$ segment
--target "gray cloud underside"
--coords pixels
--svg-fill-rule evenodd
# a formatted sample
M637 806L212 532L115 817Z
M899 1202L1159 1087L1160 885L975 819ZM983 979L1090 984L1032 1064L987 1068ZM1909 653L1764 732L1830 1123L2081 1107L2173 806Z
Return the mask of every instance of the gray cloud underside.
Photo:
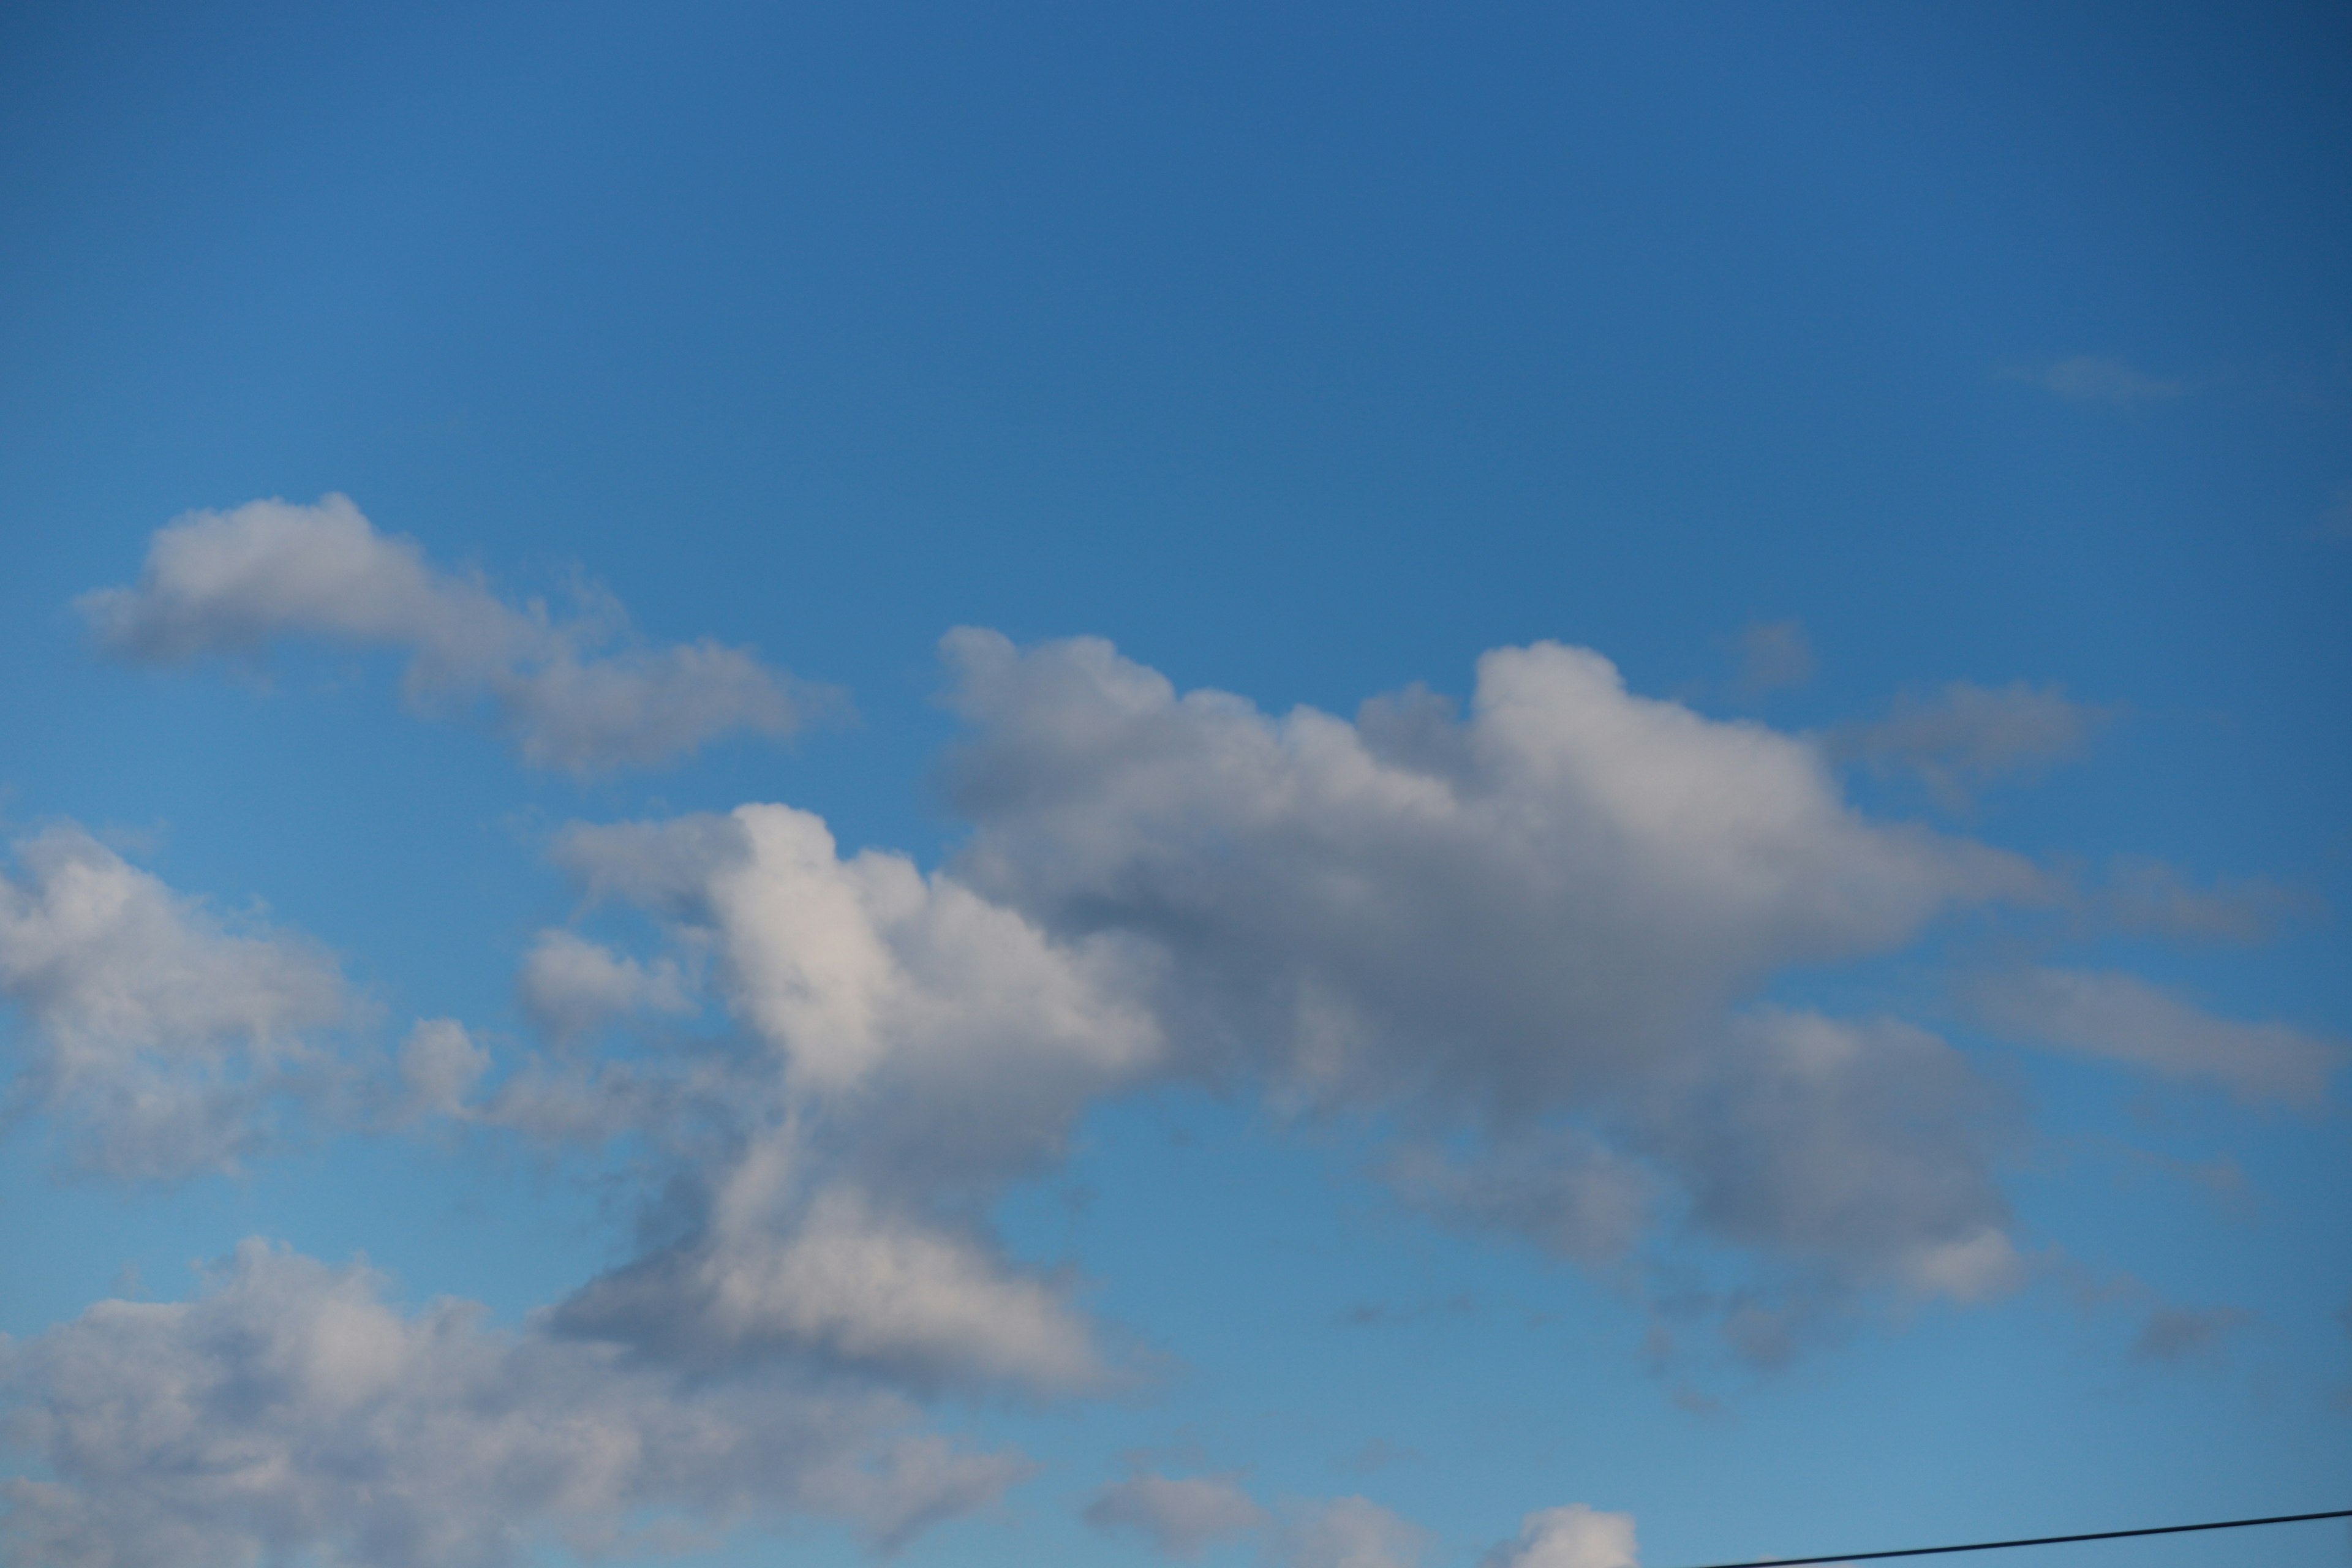
M498 598L478 577L436 569L414 540L378 532L346 497L331 494L311 507L260 500L227 512L194 511L154 534L137 584L90 592L77 602L104 647L126 658L168 664L209 655L250 655L286 638L401 649L410 657L404 687L413 706L426 711L485 702L526 762L583 773L670 760L730 731L789 734L828 696L761 663L750 651L709 641L653 647L634 637L617 600L583 586L578 615L557 620L537 601L519 609Z

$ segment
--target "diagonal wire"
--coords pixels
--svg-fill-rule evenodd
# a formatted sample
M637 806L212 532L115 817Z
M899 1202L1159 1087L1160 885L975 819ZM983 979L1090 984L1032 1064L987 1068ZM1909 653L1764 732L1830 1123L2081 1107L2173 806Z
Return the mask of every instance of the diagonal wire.
M2352 1509L2319 1512L2064 1535L1787 1559L1750 1559L1742 1562L1707 1565L1707 1568L1801 1568L1810 1564L1845 1563L1874 1560L2180 1533L2352 1517Z

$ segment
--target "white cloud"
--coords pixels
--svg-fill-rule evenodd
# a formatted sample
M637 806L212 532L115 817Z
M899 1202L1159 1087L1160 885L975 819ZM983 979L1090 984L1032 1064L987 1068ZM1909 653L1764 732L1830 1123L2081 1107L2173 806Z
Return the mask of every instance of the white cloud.
M404 685L412 704L426 710L486 701L527 762L583 773L672 759L734 729L781 736L798 727L819 694L759 662L750 652L711 641L650 647L630 634L626 615L610 595L583 589L578 616L555 620L538 601L518 610L500 600L476 576L445 573L429 564L415 540L379 533L346 497L331 494L311 507L260 500L227 512L194 511L154 534L137 584L93 591L76 602L108 649L154 663L256 652L282 638L303 637L403 649L412 657Z
M659 1242L573 1295L550 1321L562 1331L698 1368L807 1361L918 1392L992 1386L1055 1394L1105 1388L1118 1376L1066 1281L1007 1256L986 1219L1011 1183L1051 1168L1090 1104L1170 1078L1258 1087L1293 1107L1376 1112L1395 1131L1380 1169L1401 1196L1445 1223L1507 1232L1580 1262L1624 1258L1668 1214L1755 1257L1811 1303L1718 1296L1736 1343L1773 1360L1828 1302L1875 1286L1969 1301L2002 1293L2022 1276L1993 1164L2016 1129L2014 1108L1944 1041L1907 1025L1756 1007L1752 999L1779 970L1899 950L1944 910L2050 893L2028 863L1963 838L1874 821L1846 805L1815 742L1632 696L1597 655L1549 646L1488 655L1466 720L1427 693L1368 702L1353 723L1306 709L1275 719L1223 693L1189 694L1091 640L1019 652L989 633L950 638L969 734L950 775L974 835L950 867L927 876L899 855L841 852L819 818L784 806L566 829L552 852L589 894L651 915L661 946L629 955L551 932L533 951L521 984L559 1036L635 1006L719 1001L737 1032L656 1032L634 1056L527 1061L463 1114L550 1138L639 1137L660 1179Z
M1467 721L1427 696L1368 703L1354 724L1307 709L1276 720L1222 692L1178 696L1165 679L1088 639L1020 653L992 633L962 632L947 644L961 677L956 704L976 731L955 760L955 797L977 829L955 872L1065 941L1112 933L1150 940L1169 956L1154 996L1177 1059L1194 1071L1250 1071L1316 1104L1390 1107L1423 1127L1462 1117L1485 1134L1454 1157L1411 1143L1391 1172L1407 1196L1448 1216L1509 1228L1568 1256L1607 1256L1638 1223L1645 1179L1627 1155L1663 1168L1708 1234L1866 1279L1966 1297L1990 1293L2010 1278L2003 1206L1989 1170L2004 1109L1958 1053L1919 1030L1780 1013L1735 1014L1774 970L1899 948L1940 910L2043 889L2022 861L1962 840L1873 823L1844 805L1818 750L1801 739L1632 696L1598 655L1548 645L1486 655ZM1580 1134L1529 1130L1567 1113L1590 1118L1617 1154Z
M2107 714L2072 701L2056 687L2035 688L2021 680L2002 688L1986 688L1964 681L1952 682L1930 698L1899 695L1886 719L1834 731L1826 742L1833 756L1863 762L1881 771L1897 767L1915 773L1945 805L1965 810L1976 790L2004 780L2030 776L2046 766L2080 756L2093 730Z
M692 1011L694 1004L679 963L667 957L647 965L562 929L542 931L528 953L517 986L524 1006L541 1028L567 1041L589 1034L611 1018L645 1011L677 1015Z
M1496 1110L1647 1076L1657 1058L1778 968L1897 949L1941 910L2038 888L2023 861L1966 841L1870 822L1845 805L1814 747L1756 724L1714 722L1675 704L1633 697L1599 655L1548 644L1486 654L1467 722L1433 699L1368 703L1355 724L1306 708L1276 720L1223 692L1177 696L1164 679L1088 638L1019 653L993 633L958 632L947 645L961 679L955 704L977 731L955 762L955 798L977 827L958 875L1056 931L1146 934L1175 953L1183 969L1167 1005L1197 1042L1265 1040L1295 1081L1343 1097L1405 1088L1482 1100Z
M68 1159L87 1171L123 1177L172 1178L232 1166L269 1142L277 1100L318 1086L331 1067L309 1043L311 1036L349 1017L353 1005L333 958L303 939L252 921L230 921L132 866L76 826L63 824L16 843L16 877L0 871L0 994L24 1012L26 1057L12 1093L16 1106L47 1112L66 1135Z
M7 1350L0 1373L16 1407L9 1430L57 1479L0 1481L12 1507L0 1525L30 1563L166 1563L212 1568L314 1554L359 1568L488 1568L525 1561L534 1542L552 1535L584 1552L629 1549L649 1516L705 1531L747 1518L811 1514L845 1521L887 1549L939 1520L988 1504L1029 1468L1016 1455L964 1453L908 1429L910 1411L893 1398L771 1378L690 1384L598 1345L488 1328L478 1307L443 1300L412 1316L384 1303L382 1280L361 1266L337 1268L249 1241L201 1299L175 1305L102 1301L74 1321Z
M1092 1526L1105 1531L1129 1530L1139 1532L1163 1554L1193 1557L1210 1543L1262 1529L1269 1521L1269 1515L1229 1476L1173 1477L1140 1471L1101 1489L1087 1505L1082 1517Z
M2185 381L2146 374L2117 359L2102 355L2079 355L2011 374L2016 378L2028 381L2072 402L2128 405L2167 400L2185 395L2190 388Z
M695 1365L797 1354L925 1391L981 1383L1057 1394L1102 1387L1111 1373L1066 1286L1010 1262L990 1237L984 1217L1007 1184L1057 1159L1075 1119L1098 1096L1137 1081L1159 1061L1161 1036L1139 997L1151 961L1130 942L1111 936L1057 942L947 876L924 877L903 857L869 852L843 859L820 819L783 806L750 805L729 816L568 830L554 853L594 893L635 901L662 921L673 944L709 956L712 984L751 1040L692 1046L670 1077L525 1071L491 1098L485 1119L605 1135L618 1119L674 1147L699 1208L682 1237L581 1289L554 1318L564 1332L623 1342Z
M1285 1568L1416 1568L1430 1540L1425 1530L1360 1496L1349 1496L1307 1507L1296 1513L1283 1531L1276 1557Z
M1638 1568L1634 1518L1631 1514L1600 1511L1581 1503L1538 1510L1526 1516L1517 1537L1491 1550L1482 1560L1482 1568Z
M1969 987L1968 997L1986 1025L2015 1038L2117 1061L2170 1078L2217 1082L2246 1100L2270 1100L2311 1106L2326 1099L2329 1077L2345 1058L2341 1047L2278 1022L2243 1023L2215 1017L2137 977L2119 972L2032 968L1984 976Z
M490 1066L490 1057L456 1019L422 1020L413 1027L400 1048L397 1066L407 1096L406 1113L413 1115L463 1116L468 1096Z

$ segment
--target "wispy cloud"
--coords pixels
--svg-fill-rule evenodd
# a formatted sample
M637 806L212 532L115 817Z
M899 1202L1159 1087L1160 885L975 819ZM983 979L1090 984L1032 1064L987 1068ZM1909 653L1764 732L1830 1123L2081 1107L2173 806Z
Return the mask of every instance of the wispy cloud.
M2326 1098L2329 1078L2346 1057L2342 1047L2278 1022L2247 1023L2216 1017L2137 976L2120 972L2031 968L1985 975L1967 988L1966 997L1984 1024L2011 1037L2124 1063L2168 1078L2218 1083L2242 1099L2313 1105Z
M574 615L560 619L536 600L518 609L496 596L480 578L435 568L414 539L380 533L346 497L331 494L310 507L261 500L226 512L194 511L154 534L137 584L92 591L75 602L108 651L142 662L176 663L208 655L251 655L281 639L305 637L404 650L410 657L404 687L412 706L429 712L487 702L498 725L529 763L585 773L675 759L732 730L786 735L835 700L736 648L712 641L652 646L635 636L617 599L582 584Z
M1804 685L1816 673L1816 661L1806 629L1800 620L1751 623L1740 634L1738 646L1739 668L1735 685L1741 693L1752 696Z
M1210 1543L1262 1530L1271 1518L1231 1476L1171 1477L1139 1469L1124 1479L1104 1487L1089 1500L1081 1516L1097 1530L1137 1532L1163 1554L1186 1558L1196 1556Z
M2135 1339L2130 1354L2137 1361L2175 1364L2212 1352L2230 1334L2251 1321L2251 1315L2241 1308L2224 1307L2206 1310L2164 1307L2151 1312Z
M1994 784L2032 775L2050 765L2081 756L2093 731L2112 716L2105 710L2074 702L2057 686L2037 687L2021 680L1996 689L1958 680L1927 697L1908 692L1899 695L1885 719L1831 731L1822 741L1832 757L1862 763L1877 772L1902 771L1915 774L1948 809L1967 811L1979 790Z
M2031 383L2071 402L2127 405L2163 401L2185 395L2191 388L2187 381L2150 374L2111 356L2086 354L2027 366L2014 367L2003 373L2008 378Z

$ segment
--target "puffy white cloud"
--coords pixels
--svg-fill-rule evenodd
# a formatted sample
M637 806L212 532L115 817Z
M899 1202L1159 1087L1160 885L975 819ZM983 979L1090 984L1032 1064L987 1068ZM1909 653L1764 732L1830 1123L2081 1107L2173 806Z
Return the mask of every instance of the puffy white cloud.
M1777 969L1899 948L1940 910L2037 887L2025 863L1977 844L1868 821L1844 805L1817 750L1803 740L1631 695L1600 655L1549 644L1486 654L1467 721L1427 694L1367 703L1355 724L1306 708L1276 720L1223 692L1176 693L1163 678L1088 638L1019 652L995 634L964 630L947 640L960 679L955 703L977 731L955 758L954 798L977 828L958 875L1058 932L1136 931L1167 947L1181 967L1166 1005L1199 1049L1267 1042L1293 1081L1341 1099L1404 1089L1478 1100L1497 1110L1649 1079L1658 1060Z
M331 494L310 507L261 500L226 512L194 511L155 533L137 584L89 592L77 602L105 647L130 658L172 663L210 654L251 654L281 638L303 637L403 649L411 656L404 686L412 703L425 710L486 700L526 761L584 773L672 758L737 728L780 735L797 728L821 694L763 665L748 651L709 641L651 647L630 635L626 616L609 595L583 588L580 614L558 621L537 600L519 610L495 596L479 578L435 569L414 539L381 534L346 497Z
M593 891L627 899L666 918L676 939L712 954L719 992L767 1054L749 1068L772 1102L798 1110L803 1137L851 1166L866 1188L911 1200L954 1190L988 1192L1057 1156L1071 1122L1098 1093L1136 1081L1162 1053L1160 1025L1141 999L1156 960L1141 944L1116 933L1059 940L946 874L925 877L905 857L869 850L844 859L820 818L782 805L744 805L730 815L568 830L554 854Z
M784 1355L812 1358L923 1391L983 1383L1055 1394L1104 1385L1108 1367L1063 1285L1013 1265L991 1240L985 1215L1006 1184L1057 1158L1073 1121L1098 1096L1138 1080L1160 1057L1159 1025L1139 1000L1152 961L1134 942L1113 935L1059 942L947 876L924 877L904 857L869 852L844 858L819 818L782 806L752 805L729 816L570 829L554 851L593 894L628 900L657 916L677 947L708 955L712 984L750 1040L689 1043L675 1074L520 1074L490 1100L486 1119L603 1132L608 1111L676 1148L697 1210L677 1238L581 1289L554 1318L563 1332L627 1342L692 1365Z
M2092 731L2107 717L2105 711L2072 701L2056 687L2036 688L2021 680L1992 689L1964 681L1952 682L1931 697L1899 695L1886 719L1838 731L1827 739L1832 755L1861 761L1879 770L1900 768L1916 773L1942 804L1965 810L1977 789L2081 755Z
M1286 1568L1416 1568L1429 1542L1426 1531L1360 1495L1335 1499L1300 1510L1283 1530L1276 1558Z
M1517 1537L1491 1550L1482 1560L1482 1568L1638 1568L1634 1518L1631 1514L1600 1511L1581 1503L1538 1510L1526 1516Z
M468 1096L490 1066L490 1057L456 1019L420 1020L411 1030L399 1050L397 1067L407 1098L404 1109L411 1115L463 1116Z
M61 824L16 843L16 875L0 872L0 995L17 1005L29 1026L18 1034L26 1056L11 1096L18 1107L47 1112L65 1133L68 1159L88 1171L123 1177L172 1178L229 1166L268 1142L276 1101L319 1086L331 1068L308 1037L348 1017L353 1005L333 959L310 942L253 921L229 921L128 862L78 826Z
M1176 1058L1200 1072L1254 1072L1317 1104L1376 1106L1437 1131L1461 1111L1479 1134L1448 1154L1412 1141L1390 1169L1405 1195L1447 1217L1502 1226L1567 1256L1607 1256L1640 1227L1649 1162L1691 1195L1694 1218L1712 1235L1865 1279L1970 1298L2000 1289L2016 1272L1990 1162L2003 1121L2000 1101L1940 1040L1904 1026L1737 1009L1775 970L1899 948L1940 910L2002 897L2042 897L2043 880L2018 858L1963 840L1870 821L1844 804L1818 749L1805 740L1633 696L1599 655L1548 645L1486 655L1467 720L1426 693L1367 703L1353 723L1305 708L1276 719L1222 692L1177 693L1164 679L1089 639L1020 652L994 634L962 631L948 640L971 736L954 761L954 796L976 829L955 873L1065 941L1114 933L1150 940L1169 956L1154 995ZM1562 1115L1592 1123L1591 1134L1546 1121Z
M2246 1023L2217 1018L2134 975L2118 972L2032 967L1984 976L1969 987L1969 999L1988 1026L2021 1040L2113 1060L2170 1078L2217 1082L2242 1099L2314 1105L2326 1098L2329 1078L2345 1056L2342 1047L2277 1022Z
M1769 1262L1780 1288L1817 1300L1715 1296L1743 1353L1779 1358L1824 1302L1874 1286L1973 1301L2010 1289L2022 1274L1993 1164L2015 1129L2014 1108L1944 1041L1907 1025L1755 1006L1777 972L1899 950L1941 912L2051 891L2027 862L1962 838L1873 820L1845 804L1818 742L1630 695L1599 656L1549 645L1488 655L1466 719L1425 692L1368 702L1352 722L1306 709L1276 719L1224 693L1186 694L1093 640L1019 651L990 633L950 638L969 736L951 760L951 787L974 832L950 867L926 876L899 855L841 852L819 818L782 806L567 829L552 852L591 896L649 913L665 946L634 956L552 932L532 951L522 986L560 1035L630 1007L719 1001L740 1030L662 1036L635 1058L527 1063L467 1114L557 1138L637 1133L670 1163L648 1250L572 1296L552 1319L559 1329L698 1367L796 1357L924 1392L990 1384L1053 1393L1103 1387L1112 1373L1067 1284L1005 1257L987 1218L1009 1183L1048 1168L1090 1103L1170 1077L1257 1086L1297 1107L1372 1111L1395 1139L1379 1167L1401 1196L1446 1223L1511 1232L1558 1256L1598 1263L1625 1256L1668 1215Z
M1129 1530L1139 1533L1162 1553L1181 1557L1194 1556L1212 1542L1260 1530L1271 1518L1230 1476L1171 1477L1139 1470L1098 1490L1082 1513L1087 1523L1105 1531Z
M11 1506L1 1525L27 1562L66 1564L168 1563L211 1568L315 1554L360 1568L485 1568L523 1561L534 1542L553 1535L585 1552L627 1548L650 1514L703 1531L750 1517L811 1514L845 1521L887 1549L936 1521L987 1504L1028 1470L1017 1455L965 1453L908 1429L909 1410L894 1398L772 1377L692 1384L593 1343L498 1331L470 1304L442 1300L411 1315L384 1303L382 1280L361 1266L336 1268L251 1241L199 1300L184 1303L100 1302L73 1321L9 1349L0 1372L14 1403L10 1431L57 1479L0 1481Z

